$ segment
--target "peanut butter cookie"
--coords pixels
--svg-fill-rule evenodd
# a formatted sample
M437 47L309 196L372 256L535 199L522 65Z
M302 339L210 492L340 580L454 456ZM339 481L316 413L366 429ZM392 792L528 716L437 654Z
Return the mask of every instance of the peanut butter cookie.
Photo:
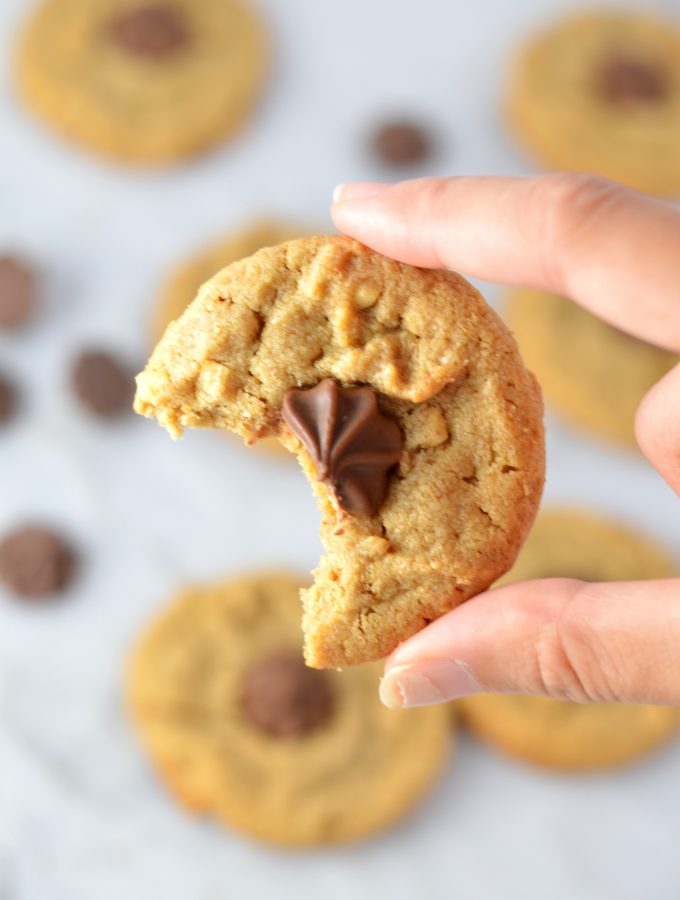
M511 566L540 502L544 471L542 404L537 385L522 363L514 340L477 291L457 274L409 267L381 256L346 237L305 238L264 250L223 270L203 286L185 314L169 327L137 382L136 411L156 419L177 437L184 427L228 428L242 435L248 443L273 434L296 453L316 492L322 514L321 536L326 552L317 568L315 584L303 593L306 661L314 667L338 667L380 658L428 622L487 587Z
M522 49L508 78L507 114L511 125L528 148L549 167L593 172L618 180L638 190L665 195L680 194L680 21L655 18L639 11L601 11L571 15L535 37Z
M166 163L196 154L237 129L249 113L261 89L266 68L266 43L261 24L246 0L43 0L32 16L21 39L17 65L19 91L29 106L59 131L91 149L129 163L143 164Z
M547 767L569 770L583 770L612 767L638 759L669 739L680 726L680 710L672 707L607 703L582 704L539 697L481 694L458 700L457 709L462 719L477 736L509 755ZM500 583L530 579L564 576L591 581L632 580L670 577L678 572L670 557L652 541L616 523L594 514L565 510L555 510L541 513L512 571Z
M510 294L505 310L507 320L518 341L524 358L537 376L549 403L572 424L603 438L635 447L634 421L636 409L648 390L680 360L676 355L638 340L610 326L563 297L526 290L517 290Z
M134 654L129 677L130 702L141 737L164 780L181 803L194 811L212 814L220 820L262 840L289 846L307 846L359 839L392 825L420 801L440 772L451 745L450 721L442 707L394 713L381 706L377 693L379 666L362 666L343 673L307 669L302 660L299 620L299 582L288 576L271 574L247 577L207 587L187 589L142 638Z

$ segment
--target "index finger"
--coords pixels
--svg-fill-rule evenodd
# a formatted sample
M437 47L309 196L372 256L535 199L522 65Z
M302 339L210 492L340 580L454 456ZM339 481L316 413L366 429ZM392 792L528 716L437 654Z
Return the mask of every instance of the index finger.
M470 276L567 295L613 325L651 343L680 352L680 213L663 203L591 175L559 174L532 178L490 177L458 177L407 181L392 185L343 185L338 188L331 212L336 226L381 253L418 266L456 269Z
M535 694L579 701L621 701L641 703L680 703L680 579L592 584L572 579L554 578L509 584L487 591L440 617L399 646L387 659L380 693L387 706L402 707L448 700L480 691Z

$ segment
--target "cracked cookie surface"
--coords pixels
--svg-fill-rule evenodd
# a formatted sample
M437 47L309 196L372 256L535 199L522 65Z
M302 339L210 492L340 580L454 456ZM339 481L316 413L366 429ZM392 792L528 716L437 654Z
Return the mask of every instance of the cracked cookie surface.
M322 516L321 537L326 551L315 573L315 584L303 592L306 660L314 667L342 666L383 657L428 622L487 587L510 567L535 515L545 475L541 393L522 363L514 340L477 291L456 273L417 269L388 259L345 237L305 238L264 250L221 271L205 285L184 315L169 327L138 380L136 411L156 419L176 437L186 427L229 428L251 442L273 434L298 456L317 496ZM339 509L331 488L316 479L315 464L303 444L282 419L281 408L288 390L312 387L328 377L343 387L366 385L375 393L380 412L397 422L403 438L403 453L388 481L385 498L375 516L354 516Z
M547 767L568 770L607 768L633 761L647 754L674 735L680 725L680 710L667 706L602 703L584 704L540 697L491 694L479 694L456 701L456 709L473 732L484 741L512 756ZM590 581L639 580L677 576L677 567L667 553L653 541L621 525L595 513L566 509L550 509L541 512L512 570L498 584L538 578L569 577Z
M172 162L199 153L237 129L246 118L260 93L267 66L267 48L262 23L245 0L42 0L30 18L20 41L16 67L18 91L29 107L61 133L91 149L126 162L143 165Z
M377 692L380 665L361 666L342 673L309 670L302 665L298 580L283 573L267 573L185 590L158 618L138 643L129 670L128 695L138 730L163 780L182 804L198 813L206 813L259 839L283 845L307 846L359 839L392 825L420 801L440 772L451 747L450 719L443 706L395 713L380 705ZM302 670L290 671L296 659Z

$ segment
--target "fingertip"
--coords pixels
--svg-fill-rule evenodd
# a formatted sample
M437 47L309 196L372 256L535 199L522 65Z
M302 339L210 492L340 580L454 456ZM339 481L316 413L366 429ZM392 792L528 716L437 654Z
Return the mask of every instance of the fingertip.
M390 185L385 183L377 182L348 182L338 184L333 191L332 199L333 203L337 203L354 200L361 200L376 196L386 190Z
M380 686L380 696L382 703L392 709L408 708L440 703L478 692L482 689L466 664L448 659L421 659L406 665L386 665L386 670Z
M398 680L389 673L386 673L380 681L379 692L380 702L389 709L396 710L403 708L403 695L399 686Z

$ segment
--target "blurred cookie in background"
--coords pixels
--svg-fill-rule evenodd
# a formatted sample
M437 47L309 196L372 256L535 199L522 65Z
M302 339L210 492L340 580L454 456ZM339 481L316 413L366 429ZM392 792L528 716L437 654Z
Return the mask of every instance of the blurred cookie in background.
M541 697L489 694L481 694L460 701L459 712L463 722L476 736L506 754L547 768L575 771L606 769L633 762L651 752L674 736L680 724L680 714L676 707L634 705L614 703L580 704Z
M588 770L611 767L635 761L669 740L680 726L680 708L612 703L582 704L539 697L492 694L479 694L457 701L456 708L462 720L476 736L508 755L549 768L569 770ZM541 513L511 572L499 581L499 585L523 580L554 577L570 577L593 582L663 578L677 575L678 569L667 553L648 538L598 514L556 508Z
M680 359L676 355L636 339L603 322L568 299L559 296L526 290L515 290L509 294L504 310L506 319L518 342L527 366L538 378L548 404L573 425L599 437L636 448L634 424L636 410L645 395Z
M262 24L247 0L41 0L20 37L17 65L18 90L28 106L57 130L82 145L127 163L148 164L172 162L201 152L239 128L252 109L262 88L267 67L267 43Z
M129 673L129 699L139 733L163 780L181 803L193 811L215 815L217 819L259 839L276 844L302 847L361 839L392 825L421 800L442 769L450 748L450 717L443 706L396 713L384 708L377 698L380 665L351 667L342 672L309 670L302 661L299 597L300 583L290 575L269 573L185 590L151 627L138 644Z
M0 255L0 334L4 331L11 331L22 328L30 319L34 312L37 302L37 275L28 262L14 255Z
M642 191L669 196L680 195L680 20L658 18L640 11L603 11L573 14L532 38L520 51L509 74L505 101L509 123L522 143L547 167L592 172L614 179Z
M168 324L179 317L194 298L200 286L224 267L238 260L251 255L263 247L272 246L303 235L310 232L300 227L281 221L261 219L251 222L208 245L178 267L171 275L164 287L154 309L152 321L152 335L154 342L160 340ZM265 438L257 443L256 448L271 455L289 458L290 454L276 438Z

